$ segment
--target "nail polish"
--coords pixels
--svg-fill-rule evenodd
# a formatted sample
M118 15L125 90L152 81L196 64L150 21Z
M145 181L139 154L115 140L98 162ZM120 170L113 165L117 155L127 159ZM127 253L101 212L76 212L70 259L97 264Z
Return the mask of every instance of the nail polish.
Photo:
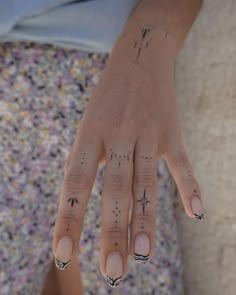
M134 258L138 263L146 263L149 258L149 249L150 245L148 236L144 233L139 233L136 237L135 241Z
M70 262L70 260L65 263L55 258L55 265L56 265L58 269L63 270L67 268Z
M122 257L119 252L115 251L115 252L110 253L107 258L106 267L106 274L105 279L109 286L113 287L117 287L122 280L123 265L122 261Z
M55 264L60 270L63 270L67 268L70 262L71 254L72 254L73 244L72 240L68 237L66 235L59 240L56 251Z
M106 283L107 281L108 285L114 288L119 286L120 282L122 281L122 277L119 277L115 279L111 277L107 276L105 277L106 279Z
M200 199L198 197L194 196L193 198L192 196L191 202L192 210L195 217L195 218L200 220L204 219L204 217L202 205Z

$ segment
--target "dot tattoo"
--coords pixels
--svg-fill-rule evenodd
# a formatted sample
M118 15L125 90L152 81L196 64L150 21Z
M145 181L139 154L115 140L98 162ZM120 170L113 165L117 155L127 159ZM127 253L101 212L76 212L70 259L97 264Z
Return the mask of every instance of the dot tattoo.
M152 160L152 157L144 156L143 156L140 158L148 160Z
M120 167L122 162L126 161L126 158L129 163L129 159L131 152L130 150L129 153L122 155L118 155L118 154L113 152L111 148L110 150L110 158L112 162L113 158L115 160L118 162L118 166Z
M117 218L119 214L120 215L121 212L118 206L118 201L115 201L116 205L115 204L115 209L112 211ZM115 228L118 228L118 221L116 218L115 223Z
M82 161L83 160L81 163L82 164L84 164L84 157L83 155ZM87 154L85 153L82 154L85 155Z
M66 231L69 231L69 224L67 224L67 228Z
M143 207L143 215L145 210L145 205L147 205L147 203L151 202L147 200L149 199L146 198L146 191L144 188L144 194L142 198L143 199L141 199L135 202L140 202L140 203Z

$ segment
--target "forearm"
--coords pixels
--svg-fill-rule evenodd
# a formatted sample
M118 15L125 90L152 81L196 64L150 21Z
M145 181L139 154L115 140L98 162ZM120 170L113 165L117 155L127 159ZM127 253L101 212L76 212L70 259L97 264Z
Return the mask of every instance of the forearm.
M152 56L154 59L157 54L163 54L163 50L165 51L165 55L171 58L175 59L179 51L183 44L184 40L194 21L199 11L203 1L201 0L141 0L135 8L126 23L113 48L111 55L125 50L124 54L127 55L127 58L132 56L132 61L137 63L145 60L145 56Z

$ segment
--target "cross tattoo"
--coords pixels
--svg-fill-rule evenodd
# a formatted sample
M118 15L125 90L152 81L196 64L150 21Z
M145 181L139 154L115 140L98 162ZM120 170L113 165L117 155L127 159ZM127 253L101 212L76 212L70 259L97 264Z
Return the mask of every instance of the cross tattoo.
M144 193L143 198L135 202L140 202L141 204L142 206L143 204L143 213L144 215L145 206L145 204L146 206L148 202L149 204L150 200L149 202L146 197L146 192L144 188Z

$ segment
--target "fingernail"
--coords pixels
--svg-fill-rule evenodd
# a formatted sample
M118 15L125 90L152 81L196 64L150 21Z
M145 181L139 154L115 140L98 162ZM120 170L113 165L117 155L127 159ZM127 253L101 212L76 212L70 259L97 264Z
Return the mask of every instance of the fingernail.
M134 257L135 261L139 262L146 263L149 258L149 249L150 245L149 243L149 239L147 235L143 233L141 233L136 236L135 242Z
M69 237L65 236L59 240L56 250L56 252L55 263L57 267L58 268L62 270L66 269L68 266L69 265L73 247L73 242Z
M202 205L200 199L197 197L192 197L191 202L192 210L194 214L195 218L200 220L204 219L204 217Z
M115 251L117 252L113 252L108 255L106 263L106 274L105 279L109 286L113 287L117 287L121 281L122 279L123 265L122 261L122 257L119 252Z

